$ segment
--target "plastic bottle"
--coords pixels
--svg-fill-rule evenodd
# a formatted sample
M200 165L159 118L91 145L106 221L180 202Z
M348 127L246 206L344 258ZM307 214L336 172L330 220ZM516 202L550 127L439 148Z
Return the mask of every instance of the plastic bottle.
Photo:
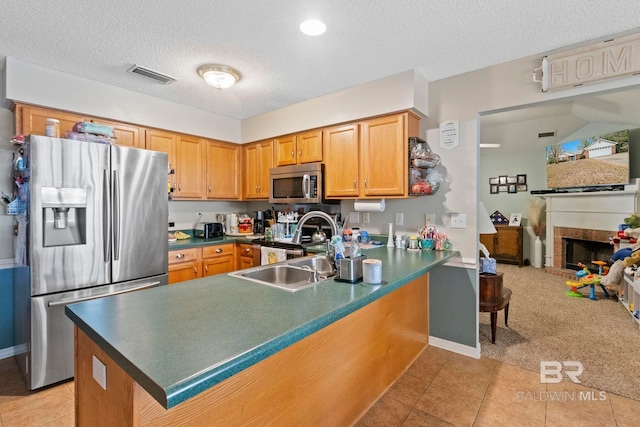
M354 258L360 255L361 254L360 249L360 244L357 237L353 236L352 237L350 245L350 258Z
M59 127L59 119L47 118L46 121L45 132L47 137L53 137L57 138L60 136Z

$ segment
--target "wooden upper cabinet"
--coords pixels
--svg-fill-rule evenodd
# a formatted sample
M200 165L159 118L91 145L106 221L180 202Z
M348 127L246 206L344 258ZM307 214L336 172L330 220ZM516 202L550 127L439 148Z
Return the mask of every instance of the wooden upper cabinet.
M317 162L322 162L323 158L323 134L322 130L315 130L294 135L289 135L277 138L274 143L275 159L275 166L281 166L308 163Z
M260 142L252 143L244 146L244 169L245 173L244 196L247 199L269 199L269 170L273 165L274 152L271 139Z
M316 130L303 133L297 135L297 151L296 156L298 164L305 163L322 162L323 158L323 134L322 130Z
M408 176L406 172L408 168L408 135L406 129L407 113L373 119L363 122L361 140L361 173L360 194L365 197L388 196L402 196L408 194Z
M279 166L292 165L296 164L296 135L289 135L275 139L274 143L275 161L275 166Z
M360 194L358 185L359 177L359 125L353 123L352 125L340 126L324 130L324 148L325 170L324 174L325 186L325 196L329 198L356 197Z
M52 118L60 120L59 133L59 137L65 137L67 131L72 131L74 124L83 120L83 116L56 110L24 105L17 105L15 117L16 123L16 133L26 135L46 135L46 118Z
M141 138L141 131L139 127L131 125L106 120L89 118L85 117L83 121L89 121L94 123L113 127L115 139L115 144L121 146L145 149L145 140Z
M207 166L206 179L206 197L209 199L239 199L241 196L240 180L241 168L241 145L209 140L207 143L207 155L206 162Z
M163 152L168 154L168 167L169 171L168 180L174 193L177 184L175 170L177 162L176 159L176 136L174 133L152 129L145 129L145 143L146 149L156 151Z
M205 187L206 172L205 168L206 160L206 145L204 140L200 138L186 135L178 135L176 143L176 161L177 163L175 172L177 185L174 194L174 198L195 199L200 199L204 197L206 193L204 189Z

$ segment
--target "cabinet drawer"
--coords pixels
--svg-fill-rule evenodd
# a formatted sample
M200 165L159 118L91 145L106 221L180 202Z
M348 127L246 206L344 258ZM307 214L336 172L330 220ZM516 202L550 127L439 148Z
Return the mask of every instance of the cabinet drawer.
M231 254L234 254L234 246L233 242L228 244L218 245L203 247L203 258L207 258L214 257Z
M200 248L189 248L191 249L186 249L169 251L168 264L174 264L189 261L193 261L198 260L200 252Z
M249 244L239 244L238 248L239 252L238 251L239 256L244 257L248 257L253 258L253 245Z

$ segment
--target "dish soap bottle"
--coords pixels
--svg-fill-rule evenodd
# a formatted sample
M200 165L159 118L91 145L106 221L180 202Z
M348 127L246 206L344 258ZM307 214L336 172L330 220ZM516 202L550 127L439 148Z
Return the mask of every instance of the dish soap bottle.
M350 258L355 258L361 254L360 251L360 246L358 237L354 235L352 235L352 237L350 245Z

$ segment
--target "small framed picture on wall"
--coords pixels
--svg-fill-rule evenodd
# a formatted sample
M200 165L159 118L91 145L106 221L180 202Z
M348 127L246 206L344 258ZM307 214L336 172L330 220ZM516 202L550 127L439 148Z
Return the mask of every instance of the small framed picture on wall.
M517 181L517 177L515 176L508 176L507 179L507 183L510 184L515 184Z
M492 177L490 178L489 179L489 183L492 184L499 184L499 178L497 177Z
M507 192L508 188L508 186L506 185L499 185L498 187L498 191L501 192Z
M504 185L507 184L507 176L499 176L499 183L500 185Z
M526 178L526 174L521 174L517 175L517 184L527 184Z
M526 184L517 184L517 192L524 192L528 191L528 188Z
M498 194L499 192L498 184L491 184L490 187L490 194Z
M508 184L508 193L517 193L517 189L516 184Z

